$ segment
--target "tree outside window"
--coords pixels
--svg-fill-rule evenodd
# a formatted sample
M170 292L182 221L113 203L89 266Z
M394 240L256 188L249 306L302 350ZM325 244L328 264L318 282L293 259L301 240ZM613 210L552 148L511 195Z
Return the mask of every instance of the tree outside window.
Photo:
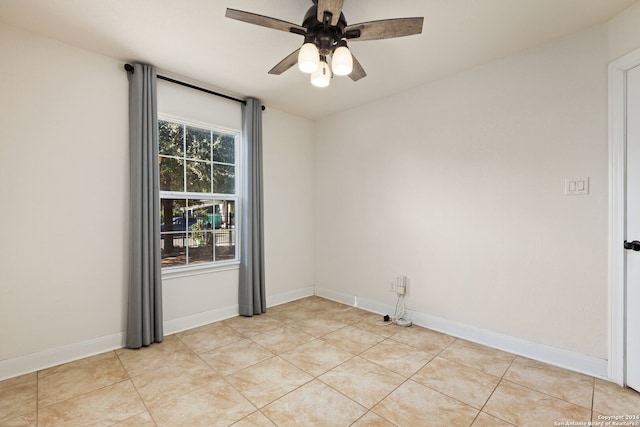
M238 133L200 125L193 125L177 120L160 120L159 121L160 209L162 267L176 267L233 260L237 259L236 239L237 165Z

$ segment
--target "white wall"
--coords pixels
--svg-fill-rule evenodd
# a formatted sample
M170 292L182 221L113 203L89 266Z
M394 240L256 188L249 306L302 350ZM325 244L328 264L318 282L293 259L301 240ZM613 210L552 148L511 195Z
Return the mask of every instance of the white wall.
M120 346L125 328L128 251L128 85L122 62L0 24L0 194L3 200L0 216L3 243L0 247L0 356L0 379ZM312 292L313 241L311 184L313 175L312 122L268 108L263 117L267 301L272 304ZM237 313L237 268L208 274L168 279L163 282L165 330L172 331ZM234 127L233 117L217 116L223 126Z
M316 128L316 285L329 292L346 292L363 299L393 305L396 297L387 290L397 274L406 274L410 279L409 308L424 314L527 341L599 358L607 357L607 83L608 37L606 24L534 49L470 70L396 96L318 121ZM591 177L591 193L587 196L564 196L564 177Z
M283 302L275 296L284 296L297 291L312 293L313 279L314 222L313 195L313 125L311 121L273 109L268 107L263 113L263 153L265 232L265 254L267 293L267 304Z
M128 251L126 241L128 230L126 215L128 204L128 100L127 79L118 61L0 25L0 147L0 178L2 241L0 248L0 361L11 358L121 332L124 326Z

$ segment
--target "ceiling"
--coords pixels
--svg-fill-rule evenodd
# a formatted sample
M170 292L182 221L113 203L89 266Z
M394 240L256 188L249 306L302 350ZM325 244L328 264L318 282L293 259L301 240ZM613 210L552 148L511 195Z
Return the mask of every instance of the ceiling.
M369 75L356 83L345 77L334 77L329 88L315 88L309 82L309 76L293 68L279 76L269 75L266 71L302 45L303 37L225 18L225 9L229 7L269 16L299 24L312 2L307 0L0 0L0 21L91 51L129 62L136 61L149 63L168 73L183 76L206 86L232 95L258 97L269 107L312 119L316 119L404 91L442 77L543 43L610 19L635 2L630 0L345 0L343 11L349 24L389 18L425 16L423 34L402 38L373 41L351 41L349 47Z

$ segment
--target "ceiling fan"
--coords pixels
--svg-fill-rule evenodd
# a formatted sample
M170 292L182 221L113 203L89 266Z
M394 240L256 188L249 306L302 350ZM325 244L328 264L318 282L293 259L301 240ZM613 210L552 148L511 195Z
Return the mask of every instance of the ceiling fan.
M279 75L298 63L300 71L311 74L311 83L322 88L328 86L332 75L347 75L355 82L367 75L361 65L353 56L347 46L347 40L354 41L376 40L414 35L422 33L423 17L398 18L372 21L348 25L342 11L344 0L312 0L313 4L305 14L302 26L274 18L234 9L228 8L225 16L232 19L304 36L304 42L301 47L283 59L270 70L269 74Z

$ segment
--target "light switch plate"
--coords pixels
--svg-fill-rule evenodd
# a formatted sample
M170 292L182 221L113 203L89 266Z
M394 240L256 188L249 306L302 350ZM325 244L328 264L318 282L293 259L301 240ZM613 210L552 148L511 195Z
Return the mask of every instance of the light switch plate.
M582 178L565 178L565 195L589 195L590 180L589 176Z

